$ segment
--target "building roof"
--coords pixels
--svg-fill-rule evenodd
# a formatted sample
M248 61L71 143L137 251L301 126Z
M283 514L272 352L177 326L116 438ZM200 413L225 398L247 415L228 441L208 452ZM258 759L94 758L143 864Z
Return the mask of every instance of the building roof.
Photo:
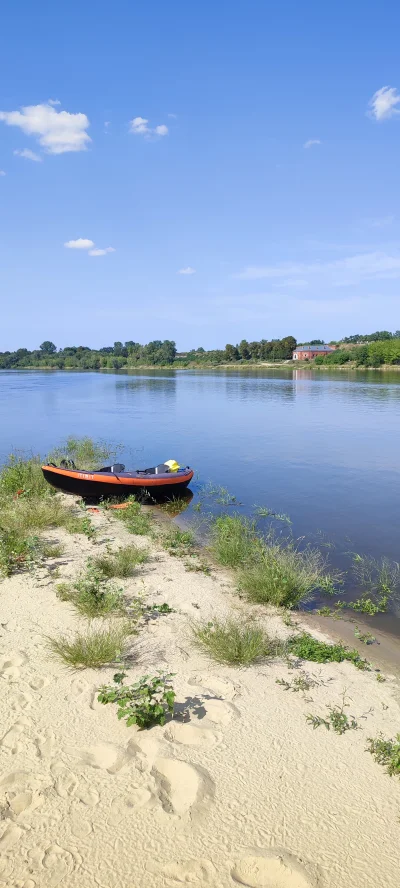
M331 351L333 350L331 346L325 345L309 345L307 344L302 346L298 346L295 350L296 352L307 351L311 351L322 352Z

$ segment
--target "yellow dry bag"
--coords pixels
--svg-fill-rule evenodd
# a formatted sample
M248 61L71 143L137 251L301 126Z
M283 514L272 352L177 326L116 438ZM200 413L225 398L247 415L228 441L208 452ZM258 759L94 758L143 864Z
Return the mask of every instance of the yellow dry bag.
M166 460L164 464L168 467L171 472L177 472L180 467L176 460Z

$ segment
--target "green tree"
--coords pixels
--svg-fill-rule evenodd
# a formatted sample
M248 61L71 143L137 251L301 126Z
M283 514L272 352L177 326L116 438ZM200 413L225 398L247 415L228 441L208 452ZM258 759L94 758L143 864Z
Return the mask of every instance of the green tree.
M242 359L246 360L250 359L251 355L249 344L246 340L243 339L240 343L239 346L239 354Z
M233 346L232 344L227 344L225 348L225 357L227 361L237 361L239 358L239 352L237 346Z
M42 353L47 354L53 354L57 351L56 346L53 342L49 341L45 341L40 345L40 349Z

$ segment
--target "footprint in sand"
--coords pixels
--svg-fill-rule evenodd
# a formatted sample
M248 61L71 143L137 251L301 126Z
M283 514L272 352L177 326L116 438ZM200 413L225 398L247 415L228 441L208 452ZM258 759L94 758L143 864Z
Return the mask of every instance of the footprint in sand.
M188 680L188 684L191 685L199 686L203 692L211 693L218 697L230 700L241 694L241 688L228 679L217 677L210 674L201 675L192 675Z
M75 860L71 853L57 844L53 844L44 851L34 852L34 857L42 870L39 877L39 884L45 888L55 888L62 883L66 876L71 875L75 868Z
M18 652L4 657L0 660L0 674L2 678L11 683L17 681L20 677L20 667L24 665L27 661L26 655L22 652Z
M214 795L214 785L212 779L205 770L199 767L195 767L177 759L158 758L155 762L152 772L157 784L159 797L164 810L168 813L182 816L196 805L204 801L210 801Z
M29 791L23 791L17 793L8 799L10 809L15 817L22 819L29 815L43 804L45 798L38 793L36 793Z
M22 829L14 824L9 824L5 829L2 834L0 838L0 852L2 853L7 851L15 845L20 839L22 835Z
M200 727L196 727L191 724L185 724L173 723L164 731L164 736L169 742L178 743L189 746L198 746L204 748L211 748L222 742L223 737L222 733L205 728Z
M32 695L26 692L19 692L16 696L12 702L11 707L14 711L18 710L27 711L31 708L33 700Z
M56 746L56 739L54 734L49 728L43 735L39 735L35 740L37 748L37 753L40 758L52 758L55 752Z
M50 684L50 678L40 676L35 674L31 674L27 679L30 687L36 691L42 690Z
M129 753L121 747L111 743L104 742L87 748L82 750L71 749L67 751L76 757L82 765L89 766L98 769L105 770L112 774L120 770L123 766L127 764L131 757Z
M6 750L12 754L16 754L22 748L20 742L21 738L27 727L31 726L31 720L25 716L21 716L21 717L5 735L0 742L0 745Z
M169 881L181 884L181 883L200 886L210 885L215 888L216 882L217 872L213 864L209 860L201 858L197 860L177 861L170 862L162 871L162 875Z
M58 795L62 798L68 798L74 795L78 787L78 781L75 775L59 761L55 761L51 766L50 770L55 779L55 789Z
M317 885L316 881L309 876L301 862L287 853L270 853L266 852L264 856L258 855L244 857L236 862L231 871L232 880L249 888L312 888Z
M88 807L95 807L99 802L100 798L98 793L96 789L88 784L85 783L78 785L76 796L79 800L81 802Z
M82 677L78 677L73 679L70 686L70 692L65 699L72 701L78 699L83 695L89 692L90 686L86 680Z
M107 822L117 826L120 822L125 823L128 816L144 806L152 806L155 801L151 792L146 787L140 787L134 789L122 796L116 797L111 803L109 814L107 818Z

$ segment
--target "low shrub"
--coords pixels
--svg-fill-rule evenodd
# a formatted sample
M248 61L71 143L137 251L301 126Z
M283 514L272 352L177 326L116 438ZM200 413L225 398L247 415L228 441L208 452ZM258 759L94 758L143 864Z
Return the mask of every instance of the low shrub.
M97 668L107 665L111 665L120 661L123 655L128 637L133 631L129 623L118 623L105 628L91 628L83 633L77 633L73 639L63 635L57 638L48 638L47 643L50 655L61 660L68 666L72 668Z
M117 715L118 719L125 719L128 727L134 724L143 729L156 724L164 725L168 713L173 713L175 694L172 684L173 674L166 674L160 673L156 676L145 675L132 685L127 686L122 683L127 673L121 672L113 676L114 686L102 686L99 690L98 701L104 704L112 702L117 704L118 710Z
M253 623L245 623L241 621L227 620L223 622L215 621L193 626L193 632L196 643L205 650L218 662L238 666L242 665L246 666L265 658L279 655L282 651L283 647L282 643L270 638L261 627Z
M7 578L17 571L30 568L40 557L40 542L38 537L34 535L27 536L22 534L16 529L9 530L0 526L0 575Z
M101 441L95 441L89 437L76 438L70 435L66 441L50 453L48 459L58 464L63 460L70 461L72 460L77 468L82 469L98 469L104 466L105 463L115 458L121 448L120 445L114 445Z
M40 497L55 493L45 480L41 468L41 461L39 456L34 456L27 458L23 458L23 454L10 454L8 461L1 470L0 475L0 498L6 497L10 498L14 496L35 497Z
M300 659L321 663L334 662L340 662L347 660L351 662L358 668L364 670L369 668L368 662L354 649L350 649L341 643L336 644L332 644L319 641L307 633L302 634L291 638L287 642L288 652Z

